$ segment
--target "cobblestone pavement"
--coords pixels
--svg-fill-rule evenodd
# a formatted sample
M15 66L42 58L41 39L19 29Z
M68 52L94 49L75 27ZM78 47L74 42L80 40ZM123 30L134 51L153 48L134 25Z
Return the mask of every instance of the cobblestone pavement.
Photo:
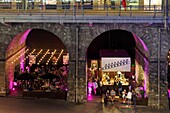
M133 108L134 107L128 107L125 105L121 104L114 106L116 105L108 105L107 107L100 101L89 101L85 103L77 104L69 102L63 100L49 99L40 99L30 98L26 98L20 99L22 98L4 97L0 97L0 113L134 113ZM135 113L170 113L170 110L159 110L149 109L148 107L144 106L137 106L137 112Z

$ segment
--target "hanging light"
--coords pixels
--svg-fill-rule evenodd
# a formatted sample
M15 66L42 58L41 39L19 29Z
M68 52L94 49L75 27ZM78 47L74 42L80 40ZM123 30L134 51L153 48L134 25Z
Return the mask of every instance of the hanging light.
M37 64L39 65L44 58L47 54L49 52L49 48L46 52L41 58L38 62Z
M24 60L21 61L24 62L27 58L28 60L29 56L31 56L36 50L37 49L33 49L33 50L28 56L27 55L25 59L24 57Z
M60 57L64 50L62 49L57 59L54 64L56 65Z
M11 63L13 63L18 60L20 57L23 56L29 49L28 48L24 52L22 52L25 48L22 49L21 52L19 52L14 55L14 60ZM15 58L16 55L17 57ZM20 54L20 55L19 54ZM19 56L18 55L19 55Z
M39 55L43 50L42 48L35 57L35 59L38 55L39 57Z
M48 60L47 60L46 64L47 66L49 62L56 52L56 49L55 49Z

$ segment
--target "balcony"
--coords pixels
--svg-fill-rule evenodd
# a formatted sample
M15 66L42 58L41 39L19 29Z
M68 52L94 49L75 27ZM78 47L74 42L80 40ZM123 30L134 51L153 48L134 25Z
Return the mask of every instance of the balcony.
M0 22L3 23L16 23L23 22L21 23L27 22L31 22L36 23L40 22L57 23L152 23L163 23L165 19L165 14L162 6L126 6L126 10L121 6L113 6L109 5L105 6L98 6L90 5L92 6L78 5L72 5L68 4L58 5L28 5L26 9L22 4L17 4L13 5L12 3L10 4L1 4L0 7ZM166 20L168 20L169 21L167 17Z

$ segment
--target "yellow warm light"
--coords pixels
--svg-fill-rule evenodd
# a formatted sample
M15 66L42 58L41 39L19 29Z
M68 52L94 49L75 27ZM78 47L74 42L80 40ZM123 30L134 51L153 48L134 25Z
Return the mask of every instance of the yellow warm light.
M56 48L52 53L50 57L49 58L46 63L49 63L49 62L51 59L55 54L56 52ZM49 64L47 64L47 65L48 65Z
M21 51L15 54L14 56L13 64L14 62L17 61L21 56L23 56L29 49L27 49L24 52L22 52L24 49L22 49ZM19 55L20 53L21 55ZM19 55L19 56L18 55ZM16 56L17 56L17 57Z
M62 49L55 63L56 65L60 57L64 50Z
M25 57L23 63L27 58L28 60L29 56L31 56L36 50L37 49L33 49L33 50L27 57L26 55L26 59ZM25 54L25 53L24 52L24 54Z
M41 62L47 54L49 52L49 48L46 52L41 58L38 62L39 63L41 63ZM38 65L39 65L40 64L38 64Z

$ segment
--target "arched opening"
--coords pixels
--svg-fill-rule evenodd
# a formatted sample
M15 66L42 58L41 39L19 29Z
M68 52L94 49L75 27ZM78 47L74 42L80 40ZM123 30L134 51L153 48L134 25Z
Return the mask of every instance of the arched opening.
M116 93L115 97L119 102L123 102L122 95L122 93L125 89L127 94L130 90L134 90L140 94L138 98L137 99L137 104L147 105L147 98L149 81L148 80L148 76L149 70L148 72L149 62L148 63L149 56L148 49L142 40L134 34L130 32L123 30L116 29L118 30L113 30L107 31L101 34L92 41L87 50L87 95L88 93L87 98L92 99L98 96L98 95L103 97L105 94L107 90L111 90L114 89ZM118 85L120 81L121 85Z
M26 31L19 34L15 37L14 38L8 47L6 53L6 70L7 80L6 87L11 90L10 91L10 95L15 96L19 96L17 92L21 92L23 96L36 96L48 98L53 98L66 99L67 89L68 66L69 55L64 44L63 43L57 36L50 32L42 29L30 29Z

